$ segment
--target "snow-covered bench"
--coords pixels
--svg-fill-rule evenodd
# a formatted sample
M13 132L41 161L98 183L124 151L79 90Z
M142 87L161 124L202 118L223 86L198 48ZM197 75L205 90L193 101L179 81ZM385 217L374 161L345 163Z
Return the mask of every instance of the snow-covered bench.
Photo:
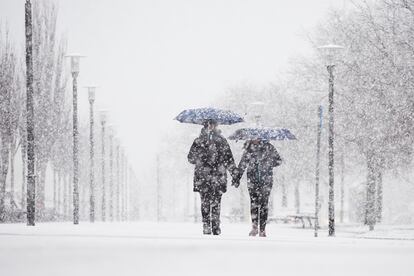
M315 220L315 216L311 214L302 213L304 214L298 213L300 214L295 214L283 216L278 216L269 218L268 221L269 222L276 222L276 223L280 222L287 223L294 222L294 223L299 221L302 223L302 227L305 228L306 228L306 220L308 223L310 228L314 227L313 226L312 219L313 221Z
M295 215L291 215L287 216L290 217L296 221L301 221L302 223L302 227L304 228L306 227L305 220L307 220L310 228L312 228L313 227L312 220L315 220L315 216L310 214L293 214Z

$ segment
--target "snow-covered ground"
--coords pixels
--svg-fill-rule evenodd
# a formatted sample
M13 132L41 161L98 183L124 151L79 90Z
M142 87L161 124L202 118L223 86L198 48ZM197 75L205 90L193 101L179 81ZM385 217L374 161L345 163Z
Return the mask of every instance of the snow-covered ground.
M62 275L117 275L192 275L196 276L207 275L308 275L329 276L346 275L395 275L402 276L414 275L414 227L380 227L372 233L367 233L364 227L341 227L336 238L328 238L324 230L318 239L313 237L313 230L299 228L291 225L269 224L268 229L268 238L248 238L249 224L223 224L223 235L219 237L200 235L200 224L184 223L142 223L83 223L77 226L67 223L56 223L38 224L35 228L19 224L0 225L0 275L29 275L33 276Z

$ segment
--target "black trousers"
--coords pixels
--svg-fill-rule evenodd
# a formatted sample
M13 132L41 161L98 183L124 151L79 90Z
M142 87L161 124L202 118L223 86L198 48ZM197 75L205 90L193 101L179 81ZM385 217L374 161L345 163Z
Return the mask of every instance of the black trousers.
M202 216L203 228L205 234L209 234L213 233L214 235L218 235L221 233L220 224L220 216L221 202L222 192L200 192L201 204L201 212Z
M272 187L267 185L261 186L256 185L248 188L249 193L250 197L251 209L251 217L253 226L260 227L260 231L265 231L267 221L268 217L268 207L269 199Z

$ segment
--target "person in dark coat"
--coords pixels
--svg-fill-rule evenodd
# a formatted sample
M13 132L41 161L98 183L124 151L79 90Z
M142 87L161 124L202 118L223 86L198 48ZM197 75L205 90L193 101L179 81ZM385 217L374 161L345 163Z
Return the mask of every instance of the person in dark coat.
M247 167L247 184L251 205L251 209L252 229L249 234L251 236L255 236L258 234L262 237L266 237L266 233L265 231L268 215L268 203L273 184L273 169L281 164L282 161L276 149L269 141L257 140L252 140L245 143L242 157L238 167L238 176L233 181L233 185L237 187L239 186L241 178Z
M221 200L222 194L226 192L227 188L227 171L231 172L232 176L236 175L237 170L230 147L226 139L222 136L217 128L217 123L213 121L207 121L202 129L199 137L194 140L188 155L188 161L195 165L194 182L194 192L200 193L201 203L201 209L203 225L203 233L217 235L221 234L220 223L220 216Z

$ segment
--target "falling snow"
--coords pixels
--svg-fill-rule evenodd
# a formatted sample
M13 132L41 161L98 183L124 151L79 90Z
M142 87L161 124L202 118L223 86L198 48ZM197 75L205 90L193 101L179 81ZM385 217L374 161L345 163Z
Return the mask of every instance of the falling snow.
M112 275L121 272L126 275L250 275L254 274L317 275L412 275L411 261L414 256L414 177L413 173L414 123L414 26L414 0L326 1L254 1L160 2L123 0L111 5L104 1L6 0L0 3L0 179L0 267L6 275Z

